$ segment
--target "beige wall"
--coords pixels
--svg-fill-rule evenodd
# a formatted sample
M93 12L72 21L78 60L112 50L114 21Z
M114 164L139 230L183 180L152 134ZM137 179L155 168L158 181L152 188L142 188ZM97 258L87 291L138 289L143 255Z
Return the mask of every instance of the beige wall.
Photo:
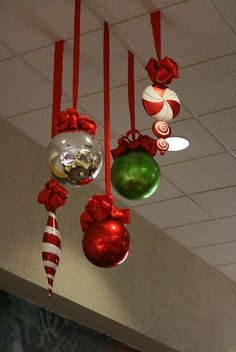
M1 196L0 235L0 286L23 297L82 323L150 352L172 350L160 345L159 342L183 352L236 352L236 285L169 238L138 215L132 213L132 222L128 227L132 240L132 252L126 263L115 269L101 269L94 266L85 259L81 249L82 234L79 223L80 215L89 196L99 191L95 184L71 191L67 206L58 211L58 220L63 242L62 259L55 279L54 296L51 300L47 299L46 278L41 260L41 241L48 214L36 201L37 195L48 178L47 168L43 149L21 133L5 123L0 123L1 176L0 191Z

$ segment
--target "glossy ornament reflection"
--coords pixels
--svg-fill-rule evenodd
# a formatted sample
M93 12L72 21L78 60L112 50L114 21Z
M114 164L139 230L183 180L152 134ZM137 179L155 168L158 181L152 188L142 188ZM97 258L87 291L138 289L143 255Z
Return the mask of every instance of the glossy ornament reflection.
M83 131L77 131L73 132L66 132L60 133L53 138L49 144L47 150L47 158L50 171L52 176L62 184L67 186L78 187L88 183L95 179L101 170L103 161L103 154L101 149L95 138L90 135L90 134Z
M113 188L120 194L124 197L128 199L135 200L139 200L150 197L154 193L158 187L160 183L160 169L158 164L154 158L147 153L140 150L135 150L122 155L114 161L111 170L111 180Z
M130 249L130 237L128 232L125 226L120 222L112 219L108 219L97 223L94 223L88 228L84 234L83 240L82 244L84 253L88 260L95 265L100 267L107 268L116 266L124 262L128 256Z

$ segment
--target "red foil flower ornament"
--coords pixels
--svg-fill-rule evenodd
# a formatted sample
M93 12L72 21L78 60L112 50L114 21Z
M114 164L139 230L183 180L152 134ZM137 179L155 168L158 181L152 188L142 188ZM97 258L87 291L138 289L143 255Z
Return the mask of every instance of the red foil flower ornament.
M94 223L98 223L105 220L110 219L116 220L124 224L130 223L130 209L122 209L116 208L113 204L113 199L112 195L106 195L108 194L102 195L98 194L90 198L87 205L86 204L85 210L81 215L80 219L82 230L85 231Z
M71 108L69 108L64 111L60 112L59 116L58 117L57 129L58 133L66 131L77 130L83 130L95 136L97 127L95 122L89 118L86 114L80 113L78 113L75 109Z
M151 156L155 156L157 152L157 147L155 139L151 137L146 135L142 135L138 130L135 130L135 137L131 139L132 131L129 131L123 136L118 140L118 147L110 151L114 160L129 151L136 150L140 149L146 152Z
M44 204L47 211L52 212L53 212L59 207L64 205L67 198L67 195L68 191L55 180L53 179L52 179L46 183L45 186L44 190L39 193L38 196L38 203Z
M145 68L147 71L152 82L157 85L167 85L171 83L172 79L178 79L178 67L177 63L171 58L169 57L165 57L163 58L158 61L154 58L150 58Z

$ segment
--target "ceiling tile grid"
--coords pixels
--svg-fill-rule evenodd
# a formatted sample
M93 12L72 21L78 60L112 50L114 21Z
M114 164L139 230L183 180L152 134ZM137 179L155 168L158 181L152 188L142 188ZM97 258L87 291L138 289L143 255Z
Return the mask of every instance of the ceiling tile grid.
M235 254L236 196L236 123L236 29L235 24L236 8L234 0L159 0L158 5L162 12L162 49L163 55L173 56L180 65L180 79L171 85L180 98L183 107L177 120L172 122L173 135L184 136L190 140L190 146L187 150L176 153L169 152L165 157L157 159L162 169L162 182L157 194L141 203L125 201L126 205L130 207L155 225L165 230L166 234L179 242L232 279L236 280ZM53 42L62 38L66 39L65 47L63 87L64 93L63 100L69 100L63 107L68 106L71 94L73 18L73 1L60 0L56 2L25 0L19 2L2 0L0 6L0 51L1 95L0 116L8 119L11 124L22 130L45 148L50 136L50 124L52 89L53 55ZM116 145L117 138L130 128L127 95L127 48L131 49L136 56L135 67L136 119L137 127L145 133L151 132L152 122L143 109L141 99L144 88L150 84L144 66L149 58L155 54L148 13L156 9L157 4L155 0L146 1L142 0L121 1L109 0L82 0L80 94L79 105L81 110L89 114L98 122L98 139L103 143L102 19L105 18L111 25L111 127L113 139L112 146ZM96 182L102 189L104 174L103 170ZM121 196L117 196L118 200L124 201Z
M207 213L199 206L193 201L186 197L181 197L168 200L158 201L160 202L146 204L133 207L136 212L153 224L162 229L168 228L191 223L198 222L206 220L211 219L211 216Z
M209 1L203 0L193 0L162 10L162 48L163 56L173 56L181 67L187 66L193 64L231 53L236 51L236 39L232 31L219 14L213 5ZM113 26L115 29L125 41L146 64L150 56L155 56L149 15L141 16Z
M197 204L203 208L213 216L217 218L229 216L236 215L236 186L231 186L233 187L229 187L217 190L202 192L204 193L194 194L190 196Z
M194 253L207 262L212 265L223 265L229 263L235 263L236 261L236 241L231 242L223 243L207 246L200 248L192 249L193 254Z
M236 185L236 160L232 156L227 153L222 153L215 155L206 157L195 160L192 160L164 167L162 167L162 173L174 184L187 194L192 194L230 186Z
M61 39L65 39L73 37L74 3L73 1L61 0L57 0L57 2L45 0L36 1L30 0L14 1L2 0L0 6L0 38L15 51L19 53L23 53L43 47L51 44L55 41ZM101 23L87 10L85 6L82 6L81 29L82 34L102 27Z
M14 58L0 63L0 74L1 78L0 93L1 98L0 111L0 116L5 117L27 112L43 106L47 106L51 104L51 97L52 93L51 86L40 77L17 58Z
M170 228L165 230L165 231L169 236L189 249L198 248L218 243L236 241L236 233L234 230L236 223L236 217L231 217L223 219L231 223L235 226L228 228L226 227L224 222L217 220L213 220L182 226Z

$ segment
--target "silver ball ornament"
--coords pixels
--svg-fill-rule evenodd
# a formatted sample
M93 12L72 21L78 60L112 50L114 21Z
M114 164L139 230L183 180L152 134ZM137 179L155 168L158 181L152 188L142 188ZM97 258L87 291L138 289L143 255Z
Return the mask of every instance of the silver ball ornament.
M103 160L103 154L101 148L95 138L88 133L81 131L75 131L73 132L64 132L60 133L53 138L49 144L47 150L47 160L52 177L65 186L78 187L91 182L97 177L102 168Z

